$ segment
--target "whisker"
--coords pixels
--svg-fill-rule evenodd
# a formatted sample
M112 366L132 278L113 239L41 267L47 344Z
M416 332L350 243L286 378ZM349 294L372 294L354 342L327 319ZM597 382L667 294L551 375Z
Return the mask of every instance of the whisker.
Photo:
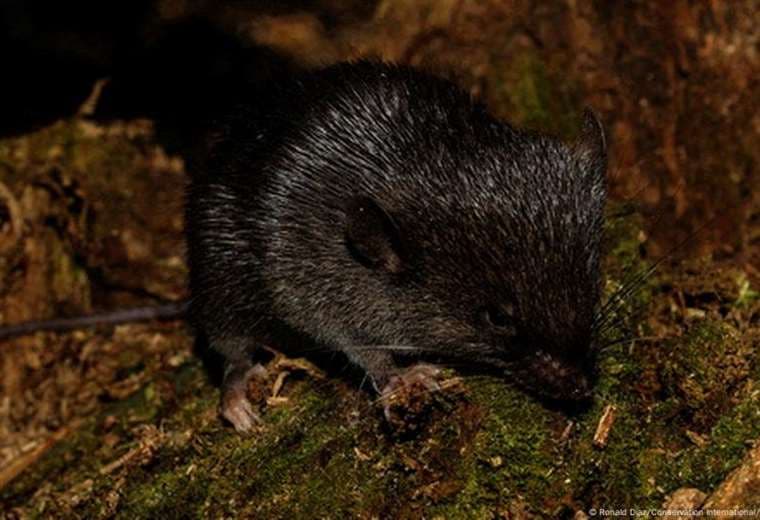
M378 350L401 351L436 351L435 349L427 347L418 347L406 345L351 345L349 348L353 350Z
M606 314L615 310L627 302L627 298L633 294L637 290L641 288L646 280L653 275L663 258L655 264L638 272L623 282L620 288L611 294L608 299L599 311L596 317L602 317Z
M711 225L723 215L717 214L692 231L685 239L678 243L659 258L650 266L643 269L628 277L617 290L612 293L597 312L592 323L592 329L597 336L601 331L609 331L610 322L628 301L630 297L642 288L647 280L654 274L665 261L671 258L679 250L691 241L706 228Z
M596 337L601 337L613 330L625 324L627 320L631 318L633 313L634 309L625 309L619 308L609 314L603 322L599 324L598 328L594 332Z
M620 306L622 301L629 297L636 290L640 288L647 279L651 277L662 264L692 240L707 227L711 225L723 215L717 214L699 226L684 239L669 250L659 258L650 266L638 272L630 279L625 281L621 287L611 295L609 299L601 308L597 316L603 316L613 309L613 305Z
M405 345L351 345L341 348L318 344L312 347L295 349L294 353L300 354L318 352L330 352L334 354L337 352L344 352L347 350L377 350L404 351L438 352L438 350L428 347L417 347Z
M361 381L359 385L359 391L362 391L363 387L368 378L368 374L369 373L365 372Z
M635 341L637 338L634 336L625 336L616 338L603 344L599 349L599 352L604 352L608 351L612 347L631 342Z

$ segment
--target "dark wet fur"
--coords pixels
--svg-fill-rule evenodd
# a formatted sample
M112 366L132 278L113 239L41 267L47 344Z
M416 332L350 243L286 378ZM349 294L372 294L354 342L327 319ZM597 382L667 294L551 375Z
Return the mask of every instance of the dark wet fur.
M391 356L426 356L493 367L521 385L549 398L585 398L593 371L595 326L601 287L600 254L605 197L605 149L603 135L591 116L579 141L570 145L548 136L521 130L496 120L453 84L406 67L369 63L336 65L275 87L269 93L239 105L212 134L209 158L194 171L187 202L187 233L191 274L191 320L226 358L234 362L262 343L315 344L341 351L366 370L376 388L382 388L395 366ZM414 347L392 352L392 345Z

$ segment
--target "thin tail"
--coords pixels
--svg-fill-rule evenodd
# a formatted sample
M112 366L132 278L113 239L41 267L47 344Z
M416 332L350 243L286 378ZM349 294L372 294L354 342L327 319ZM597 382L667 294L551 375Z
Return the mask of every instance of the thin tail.
M26 335L38 332L63 332L103 325L113 325L123 323L155 320L160 321L165 321L183 318L187 314L188 306L188 301L182 301L157 305L116 310L77 317L23 322L15 325L0 326L0 340Z

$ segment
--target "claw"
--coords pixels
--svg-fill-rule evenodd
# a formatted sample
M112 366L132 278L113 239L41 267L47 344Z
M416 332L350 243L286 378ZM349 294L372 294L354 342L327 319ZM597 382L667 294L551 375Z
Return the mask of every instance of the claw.
M237 393L229 392L225 393L221 407L221 415L232 424L236 431L241 432L248 432L257 424L261 422L259 415L254 411L253 406L248 398Z

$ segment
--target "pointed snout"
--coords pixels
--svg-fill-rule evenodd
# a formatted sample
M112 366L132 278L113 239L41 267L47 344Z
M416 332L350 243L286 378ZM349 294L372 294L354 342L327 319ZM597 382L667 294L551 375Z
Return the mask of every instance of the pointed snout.
M580 359L570 359L543 351L536 351L527 362L523 376L531 380L528 384L539 396L553 400L577 403L591 400L594 380L592 360L584 358Z

